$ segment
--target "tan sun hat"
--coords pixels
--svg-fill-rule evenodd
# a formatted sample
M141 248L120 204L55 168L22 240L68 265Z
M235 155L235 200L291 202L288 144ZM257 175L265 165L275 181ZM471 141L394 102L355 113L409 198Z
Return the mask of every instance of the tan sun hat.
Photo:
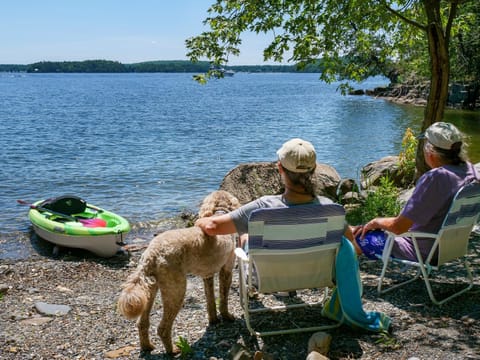
M453 124L444 122L437 122L429 126L421 138L425 138L433 145L438 148L446 150L451 150L453 144L463 141L463 135Z
M306 173L316 168L316 153L313 146L310 142L298 138L294 138L284 143L281 148L277 152L278 158L282 166L287 170L298 173Z

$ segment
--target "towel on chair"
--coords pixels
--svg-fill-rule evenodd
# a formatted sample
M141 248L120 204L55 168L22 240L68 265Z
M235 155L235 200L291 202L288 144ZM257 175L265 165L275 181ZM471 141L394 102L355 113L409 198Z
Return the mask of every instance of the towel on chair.
M358 260L352 244L349 240L343 237L339 251L337 255L335 268L337 285L334 289L330 299L327 301L322 310L322 316L341 322L355 329L362 329L374 332L387 332L391 324L391 320L385 313L373 311L364 312L361 299L363 291L360 278Z

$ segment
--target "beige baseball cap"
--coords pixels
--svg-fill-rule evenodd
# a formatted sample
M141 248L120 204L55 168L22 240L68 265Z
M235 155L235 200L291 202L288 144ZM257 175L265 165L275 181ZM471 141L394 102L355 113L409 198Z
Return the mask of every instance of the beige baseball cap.
M284 143L281 148L277 152L278 158L282 166L287 170L298 173L306 173L316 168L316 153L313 145L309 142L298 138L294 138Z
M451 150L453 144L463 141L463 135L453 124L444 122L436 122L427 128L424 134L421 135L421 138L426 138L428 141L430 143L436 147L446 150Z

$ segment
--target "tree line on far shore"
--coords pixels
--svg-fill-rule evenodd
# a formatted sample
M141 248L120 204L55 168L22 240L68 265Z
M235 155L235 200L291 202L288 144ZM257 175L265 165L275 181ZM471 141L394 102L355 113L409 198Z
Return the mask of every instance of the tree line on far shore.
M0 64L0 72L16 72L39 73L153 73L157 72L176 73L203 73L208 71L211 66L210 62L203 61L195 62L180 60L175 60L153 61L128 64L123 64L117 61L101 60L87 60L85 61L68 61L58 62L46 61L38 62L26 65L8 64ZM321 66L313 65L299 70L296 65L253 65L231 66L226 67L226 70L257 73L264 72L312 72L317 73L321 71Z

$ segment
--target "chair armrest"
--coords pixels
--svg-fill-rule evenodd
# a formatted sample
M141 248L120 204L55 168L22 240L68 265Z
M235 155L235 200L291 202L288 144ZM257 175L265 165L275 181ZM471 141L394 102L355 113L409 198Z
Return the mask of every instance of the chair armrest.
M386 231L389 236L395 237L399 236L400 237L412 237L416 238L420 237L427 238L435 238L439 235L438 234L422 232L407 232L400 234L395 234L391 232L387 231Z
M244 250L241 248L236 248L234 252L237 258L238 258L245 262L248 262L248 257Z

